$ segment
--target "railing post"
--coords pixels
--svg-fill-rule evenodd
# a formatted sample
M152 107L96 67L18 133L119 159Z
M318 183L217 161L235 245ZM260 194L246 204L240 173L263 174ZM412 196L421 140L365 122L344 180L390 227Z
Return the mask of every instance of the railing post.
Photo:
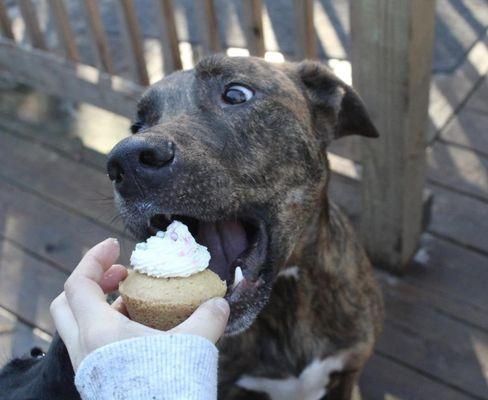
M67 10L63 0L49 0L50 7L52 11L60 42L63 43L66 55L68 59L74 62L80 62L80 57L76 43L73 31L70 24Z
M47 46L43 34L39 25L36 9L34 5L31 0L18 0L19 8L25 23L26 30L28 34L32 47L34 47L43 50L47 50Z
M176 70L182 69L181 55L180 54L178 36L175 21L172 0L159 0L159 5L162 18L161 33L161 41L163 61L163 69L165 74L168 74Z
M353 79L353 84L363 98L380 133L380 139L362 141L363 156L362 205L362 237L369 254L374 263L399 272L406 266L417 249L422 223L422 194L425 178L425 157L428 99L434 36L435 0L350 0L352 44L351 48Z
M113 75L115 72L106 34L99 8L96 0L83 0L84 3L90 28L90 32L94 42L94 48L96 56L101 62L103 70Z
M295 59L300 60L306 58L311 59L315 59L317 55L314 22L314 9L313 0L294 0L294 10L296 34L295 37Z
M123 16L124 31L125 31L128 38L129 45L128 48L128 62L133 64L132 68L135 70L136 78L139 83L144 86L148 86L150 83L146 65L144 49L144 42L141 33L133 0L119 0L121 9Z
M11 22L7 12L7 8L5 7L4 0L0 0L0 30L3 36L9 39L14 40L14 34L13 34Z
M220 41L218 24L214 1L215 0L201 0L196 2L195 6L198 12L198 17L201 23L200 27L202 35L201 42L202 40L203 54L206 55L222 51L222 46Z
M263 23L262 19L263 17L262 0L243 0L242 7L243 5L244 20L244 24L247 44L250 54L259 57L264 57L265 53L265 47L263 29Z

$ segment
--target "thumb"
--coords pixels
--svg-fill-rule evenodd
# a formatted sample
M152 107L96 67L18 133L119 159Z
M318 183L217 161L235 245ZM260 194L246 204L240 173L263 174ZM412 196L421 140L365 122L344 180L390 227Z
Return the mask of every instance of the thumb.
M168 332L173 333L192 334L201 336L206 338L215 344L223 333L227 324L230 312L229 305L225 299L221 298L213 298L200 305L187 320L186 320Z

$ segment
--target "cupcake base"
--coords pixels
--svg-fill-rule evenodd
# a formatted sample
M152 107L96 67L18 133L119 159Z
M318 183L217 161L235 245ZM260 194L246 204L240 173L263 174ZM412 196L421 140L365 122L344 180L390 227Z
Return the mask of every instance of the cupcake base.
M119 285L119 289L130 318L140 323L153 328L166 331L178 325L190 316L200 304L211 298L224 296L227 288L225 282L220 279L218 275L208 269L185 278L161 278L151 277L131 270L125 280Z

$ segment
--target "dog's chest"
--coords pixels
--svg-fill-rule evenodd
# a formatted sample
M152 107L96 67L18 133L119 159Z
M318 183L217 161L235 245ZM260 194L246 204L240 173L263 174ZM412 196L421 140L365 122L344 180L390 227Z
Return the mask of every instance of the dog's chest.
M247 375L242 375L236 383L237 386L252 391L266 393L271 400L318 400L325 396L327 391L327 386L330 380L331 373L340 371L344 368L345 354L339 354L320 360L315 360L302 370L299 376L292 376L282 379L276 379Z

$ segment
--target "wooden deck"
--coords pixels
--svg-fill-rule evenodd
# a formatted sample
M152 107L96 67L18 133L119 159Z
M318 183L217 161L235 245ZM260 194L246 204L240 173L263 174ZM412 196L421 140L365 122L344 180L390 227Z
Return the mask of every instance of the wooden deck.
M429 165L427 188L433 195L431 220L422 238L422 245L405 276L399 277L378 270L377 275L384 289L387 314L384 332L375 352L360 380L360 391L363 399L406 400L440 399L447 400L488 399L488 82L485 78L487 64L478 63L476 45L457 69L449 74L436 76L431 105L431 139L435 140L427 152ZM50 302L61 290L65 279L85 251L95 243L109 236L121 238L124 262L133 245L119 221L112 221L115 214L111 199L111 188L104 170L104 152L127 132L127 121L85 105L69 110L58 100L27 90L3 88L0 95L0 366L10 358L25 353L33 344L46 348L53 332L53 324L48 311ZM358 183L353 177L335 174L332 181L332 195L356 222L360 213ZM97 152L82 144L95 144L102 152ZM488 49L485 43L482 55L486 56ZM335 153L342 154L338 145Z

